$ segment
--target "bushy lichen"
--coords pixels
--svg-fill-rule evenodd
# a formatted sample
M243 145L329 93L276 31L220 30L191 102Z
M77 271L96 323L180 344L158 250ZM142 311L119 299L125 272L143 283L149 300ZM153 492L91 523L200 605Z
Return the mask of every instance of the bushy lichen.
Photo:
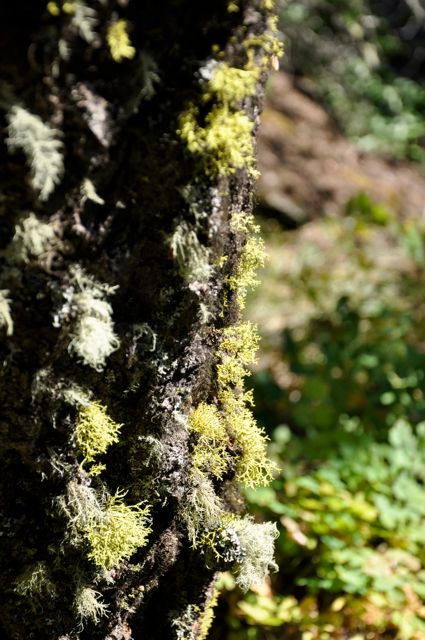
M190 228L187 223L182 222L176 228L170 240L170 246L177 264L180 274L188 283L195 282L207 282L211 276L212 268L209 262L209 252L208 248L201 244L195 230Z
M71 270L71 286L66 293L67 302L58 314L56 323L60 325L62 320L67 314L74 317L71 333L71 338L68 348L69 352L74 354L85 364L99 371L105 366L106 360L115 350L119 348L120 342L114 331L114 325L112 319L112 307L103 297L114 292L115 288L105 284L101 284L85 274L82 270L77 267Z
M55 234L52 226L39 220L34 213L31 212L21 218L15 227L13 238L5 249L4 254L9 263L15 264L27 262L32 258L38 258L44 254L48 249L50 244L55 238Z
M259 524L253 522L250 517L235 519L232 525L240 541L242 552L242 560L239 564L236 574L236 583L245 591L254 585L259 585L272 570L277 571L278 567L274 560L274 542L279 534L275 523L267 522Z
M27 598L29 602L35 604L38 598L43 596L52 597L56 594L56 589L54 584L51 579L48 567L45 562L40 561L31 566L20 576L16 582L15 589L16 593Z
M222 61L215 66L208 84L207 90L220 101L224 104L231 105L238 102L251 95L255 94L256 88L260 73L260 69L252 64L242 69L230 66Z
M251 168L254 161L252 139L253 123L244 112L230 110L228 106L217 104L207 114L204 125L198 123L199 113L198 108L192 105L181 115L178 132L191 153L198 154L202 157L206 173L210 175L234 173L238 169L245 167Z
M11 309L9 295L9 290L0 290L0 328L5 329L7 337L13 334L13 322L11 314Z
M14 105L7 115L8 122L6 143L10 151L20 150L24 152L30 165L32 182L34 188L39 191L40 200L47 200L62 177L64 169L63 154L63 144L59 137L60 132L41 120L38 116L31 113L19 105Z
M212 482L204 474L196 473L191 480L191 485L180 508L180 517L186 527L188 537L193 547L198 547L200 533L205 529L215 529L220 525L223 514L223 506L222 502L215 492Z
M78 413L75 432L76 442L79 450L84 457L82 464L94 462L98 455L105 453L108 447L112 444L118 442L119 433L122 425L116 423L107 413L106 408L97 402L91 402L86 405L81 407Z
M88 547L87 556L97 566L107 570L118 564L124 559L128 559L139 549L145 546L151 529L149 525L149 507L139 504L129 505L124 502L125 491L118 491L112 496L108 494L105 489L102 493L97 492L92 488L72 480L68 485L66 498L59 499L59 505L62 512L68 517L70 529L69 533L70 539L75 545L80 545L82 540Z
M97 624L103 616L107 615L108 611L108 606L103 601L101 593L90 587L79 586L77 589L74 601L74 609L81 625L88 619Z
M241 254L235 273L227 278L227 282L231 290L236 291L238 303L241 309L244 309L247 294L250 289L255 287L259 282L256 274L258 269L264 265L265 256L264 243L258 233L259 229L252 221L252 217L244 214L234 214L231 221L231 225L233 229L246 235L246 241Z
M189 419L189 429L197 435L197 441L193 449L192 458L192 464L195 472L210 474L220 480L227 469L228 459L226 448L228 437L226 428L220 415L216 407L201 402L191 413Z
M223 340L218 351L217 377L218 385L218 399L228 433L242 449L242 454L237 461L237 479L247 486L255 486L259 484L267 484L271 478L274 467L267 455L267 439L263 431L257 425L250 408L252 404L252 394L244 391L244 378L247 373L247 366L255 362L255 355L258 344L258 336L255 326L248 322L222 329Z
M128 32L128 21L121 19L110 25L107 32L107 41L111 56L115 62L120 62L124 59L131 59L135 56L136 50L131 44Z

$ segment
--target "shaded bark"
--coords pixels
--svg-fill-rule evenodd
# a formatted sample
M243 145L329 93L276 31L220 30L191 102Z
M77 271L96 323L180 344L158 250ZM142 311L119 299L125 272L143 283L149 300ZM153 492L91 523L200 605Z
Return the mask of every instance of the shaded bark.
M216 397L216 352L221 328L235 322L240 315L235 292L229 285L246 238L230 226L230 214L251 209L252 172L248 166L208 175L202 155L190 153L178 133L180 116L188 103L200 105L202 119L211 105L204 100L200 71L215 56L235 68L247 64L246 39L269 31L269 13L258 0L244 0L232 11L224 0L159 0L150 3L99 0L78 24L76 3L49 3L19 0L0 8L2 86L0 94L5 141L0 146L2 263L0 283L13 325L13 335L3 321L0 437L2 476L0 495L2 518L0 618L5 639L196 638L217 566L191 545L179 514L191 483L191 437L184 420L193 406ZM152 530L148 544L111 568L100 570L69 532L69 483L112 495L124 489L126 504L149 504ZM60 132L65 167L44 201L30 176L28 152L11 142L11 114L16 104ZM79 405L96 401L121 428L119 439L99 458L106 468L97 476L82 461L75 434ZM179 224L186 234L195 229L199 244L209 250L210 278L185 278L171 241ZM90 292L93 308L86 317L101 321L113 334L101 357L86 360L76 332L85 314L77 295ZM109 28L124 19L134 53L115 61L107 44ZM109 609L82 619L76 611L76 594L91 588ZM241 508L232 468L215 486L229 510ZM259 75L255 93L240 100L240 108L257 125L266 68ZM25 225L31 211L36 221L39 246L29 245ZM265 55L260 42L254 49L256 60ZM112 305L112 317L104 319L107 304ZM96 300L104 305L96 316Z

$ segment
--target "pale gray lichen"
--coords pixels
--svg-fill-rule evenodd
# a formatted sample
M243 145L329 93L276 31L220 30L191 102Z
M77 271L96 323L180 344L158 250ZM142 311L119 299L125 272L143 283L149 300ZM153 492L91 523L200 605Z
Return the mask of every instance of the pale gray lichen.
M212 268L209 262L210 250L201 244L195 231L185 222L181 222L176 228L170 240L170 245L181 276L189 283L196 282L206 282L211 278Z
M73 3L73 12L71 20L72 25L83 40L84 39L88 44L92 43L97 39L97 35L95 29L98 23L97 14L95 10L80 0L75 0Z
M204 529L216 529L220 525L223 512L223 506L222 502L215 492L213 485L210 479L200 473L196 473L192 480L192 484L181 507L180 514L180 518L184 522L189 540L194 548L196 547L199 534Z
M42 222L32 212L25 216L16 224L13 238L3 253L9 263L18 263L27 262L32 258L38 258L44 254L53 240L55 239L55 234L52 226L46 223Z
M0 290L0 327L5 329L8 336L13 335L13 322L10 309L9 290Z
M64 171L63 150L63 143L59 138L60 132L44 122L40 117L35 115L18 105L14 105L7 114L8 125L6 143L10 151L22 150L25 154L29 163L31 170L32 185L38 191L41 200L46 200L60 181Z
M277 571L278 567L274 559L274 542L279 534L275 523L269 522L258 524L254 523L250 517L246 517L241 519L235 519L231 526L235 530L240 542L240 546L242 553L242 559L238 567L236 574L236 583L246 592L251 586L260 584L271 571Z
M99 371L105 366L106 360L113 352L119 348L120 342L114 331L114 325L112 319L112 306L103 298L115 292L116 287L100 283L83 272L81 268L75 266L71 271L71 285L65 293L66 302L55 318L54 322L55 326L60 326L65 316L69 315L74 318L71 334L71 340L68 346L69 352L76 355L83 363Z
M74 601L74 609L80 621L81 626L83 625L84 621L88 619L97 624L103 616L107 615L108 611L108 606L103 601L101 593L89 587L79 586L77 589Z
M50 577L48 568L45 562L40 561L29 567L18 579L15 584L15 592L20 595L27 597L31 602L31 598L37 598L37 596L47 595L51 597L55 595L55 587Z

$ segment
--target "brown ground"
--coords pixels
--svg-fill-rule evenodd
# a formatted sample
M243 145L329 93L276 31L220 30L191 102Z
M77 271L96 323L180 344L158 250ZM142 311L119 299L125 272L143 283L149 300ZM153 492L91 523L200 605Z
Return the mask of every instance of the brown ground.
M310 98L295 88L290 78L283 73L277 73L271 78L265 110L263 114L257 153L262 174L258 187L258 193L261 204L277 211L287 224L294 226L325 213L340 213L347 201L360 191L367 193L374 201L382 203L392 210L408 215L425 212L425 177L413 164L394 162L374 154L366 154L359 151L341 134L324 109Z

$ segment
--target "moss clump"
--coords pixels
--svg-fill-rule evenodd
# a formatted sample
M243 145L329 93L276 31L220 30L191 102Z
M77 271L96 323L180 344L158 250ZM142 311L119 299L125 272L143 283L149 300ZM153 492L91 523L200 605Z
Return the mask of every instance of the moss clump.
M10 309L9 290L0 290L0 328L5 328L7 336L13 335L13 322Z
M112 444L118 442L119 433L122 425L118 424L109 417L107 413L106 408L97 402L91 402L87 405L81 407L78 414L75 433L76 441L79 450L84 457L83 464L93 462L98 455L105 453L108 447Z
M246 167L251 168L254 162L252 136L253 124L246 114L240 111L233 111L226 105L219 104L214 106L206 116L204 126L198 123L199 110L193 104L181 115L178 132L190 152L202 156L206 173L211 176L218 174L226 174L233 173L238 169Z
M136 50L131 44L128 32L128 22L122 19L113 23L109 28L107 32L107 41L111 56L115 62L120 62L124 59L131 59L135 56Z
M197 434L198 438L193 450L192 461L194 472L211 474L214 478L221 479L227 469L228 459L226 449L228 438L227 431L222 419L216 407L201 402L191 413L189 419L189 426L191 431Z

